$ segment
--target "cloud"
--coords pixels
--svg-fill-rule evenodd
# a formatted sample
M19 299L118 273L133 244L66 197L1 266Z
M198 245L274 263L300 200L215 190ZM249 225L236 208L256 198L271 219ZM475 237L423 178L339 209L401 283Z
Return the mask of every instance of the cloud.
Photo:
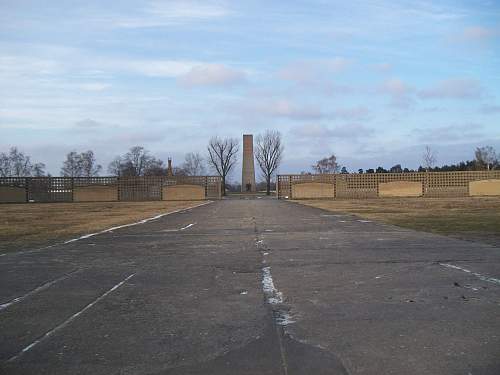
M74 125L78 128L82 128L86 129L91 128L98 128L103 126L103 124L97 121L88 118L80 121L78 121Z
M300 138L307 138L324 139L328 138L349 139L354 139L366 137L373 134L374 130L363 125L359 124L349 124L332 127L320 124L310 124L296 127L291 130L293 135Z
M375 70L382 73L388 73L392 71L393 69L393 68L392 64L388 63L380 63L374 65Z
M132 17L123 17L113 20L112 24L116 27L121 28L143 28L160 27L187 23L204 21L221 18L226 16L230 13L227 7L220 2L210 1L206 0L202 1L182 0L170 0L168 1L153 1L149 3L147 7L138 11L139 15Z
M187 87L204 86L229 86L244 83L246 80L246 74L242 71L238 70L219 64L205 64L192 67L188 72L179 77L179 81L182 85Z
M329 77L332 74L338 73L345 70L351 63L351 61L342 57L338 57L330 59L298 61L284 67L277 72L277 76L281 79L301 84L314 83Z
M481 42L486 41L498 35L499 34L498 30L493 29L480 26L475 26L471 27L466 27L461 35L462 39L466 41L475 42Z
M65 71L63 64L52 59L10 55L0 56L0 79L13 79L26 78L36 76L42 76L59 74Z
M413 96L415 89L401 80L397 78L393 78L387 80L380 85L377 89L378 92L387 95L391 98L391 106L404 109L409 108L413 104L414 100Z
M418 96L422 99L476 99L482 96L483 90L479 82L471 79L450 79L439 82L432 87L419 91Z
M479 111L484 114L491 114L500 113L500 105L483 105L480 109Z
M285 99L281 99L275 100L266 101L258 104L253 108L259 113L277 117L284 117L296 120L309 120L322 118L324 115L320 108L313 106L302 106Z
M97 82L94 82L90 83L86 83L82 84L79 86L82 90L89 91L101 91L105 90L110 87L111 87L111 84Z
M105 60L100 63L102 64L96 63L97 66L102 69L106 69L127 71L151 77L163 77L174 78L187 73L195 66L200 63L193 61L167 60Z
M459 124L442 126L430 127L415 129L411 132L418 136L418 141L423 142L433 142L439 140L441 144L460 141L467 141L473 139L480 139L484 138L484 133L482 130L483 126L481 124L473 123L466 124Z
M367 107L359 106L358 107L346 108L340 108L333 111L332 117L337 118L348 120L367 120L370 116L370 111Z

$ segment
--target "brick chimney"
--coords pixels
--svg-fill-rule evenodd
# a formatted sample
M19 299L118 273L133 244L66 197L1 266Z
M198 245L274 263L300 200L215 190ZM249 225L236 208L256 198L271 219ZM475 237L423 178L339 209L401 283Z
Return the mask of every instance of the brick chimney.
M169 156L168 160L167 175L168 177L172 177L173 175L172 160Z

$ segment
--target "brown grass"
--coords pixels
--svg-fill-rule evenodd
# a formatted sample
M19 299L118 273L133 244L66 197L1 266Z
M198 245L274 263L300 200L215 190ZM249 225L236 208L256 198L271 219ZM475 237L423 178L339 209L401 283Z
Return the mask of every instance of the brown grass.
M156 201L158 202L106 202L84 203L26 204L0 204L0 249L3 252L21 247L42 245L105 229L113 226L131 223L160 214L196 205L201 202L184 201L174 202Z
M397 198L354 200L320 200L296 201L299 203L324 209L331 211L349 213L368 219L376 220L403 227L424 231L453 236L465 239L477 240L500 245L500 197L467 198Z

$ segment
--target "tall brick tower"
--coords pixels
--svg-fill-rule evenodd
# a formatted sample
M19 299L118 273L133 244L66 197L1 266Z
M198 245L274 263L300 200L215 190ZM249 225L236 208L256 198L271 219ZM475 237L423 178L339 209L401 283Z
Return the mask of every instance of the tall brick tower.
M253 140L253 135L243 135L243 153L242 176L242 187L241 185L242 192L256 192L255 174L254 165Z

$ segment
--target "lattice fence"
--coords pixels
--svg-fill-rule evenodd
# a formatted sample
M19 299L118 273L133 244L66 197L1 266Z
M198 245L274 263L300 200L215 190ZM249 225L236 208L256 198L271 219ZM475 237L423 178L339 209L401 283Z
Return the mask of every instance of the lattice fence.
M314 182L331 183L335 198L355 199L358 198L375 198L380 196L379 187L383 184L395 182L421 183L421 195L425 197L460 197L469 195L469 183L473 181L494 180L500 180L500 170L493 171L465 171L449 172L395 173L349 174L300 175L279 175L277 190L279 199L293 199L293 185L297 184Z
M163 195L164 187L178 185L181 190L185 186L202 186L202 199L221 199L221 178L217 176L176 176L172 177L160 176L144 176L142 177L79 177L75 178L67 177L14 177L0 178L0 203L29 202L118 201L146 201L165 200L169 198Z

